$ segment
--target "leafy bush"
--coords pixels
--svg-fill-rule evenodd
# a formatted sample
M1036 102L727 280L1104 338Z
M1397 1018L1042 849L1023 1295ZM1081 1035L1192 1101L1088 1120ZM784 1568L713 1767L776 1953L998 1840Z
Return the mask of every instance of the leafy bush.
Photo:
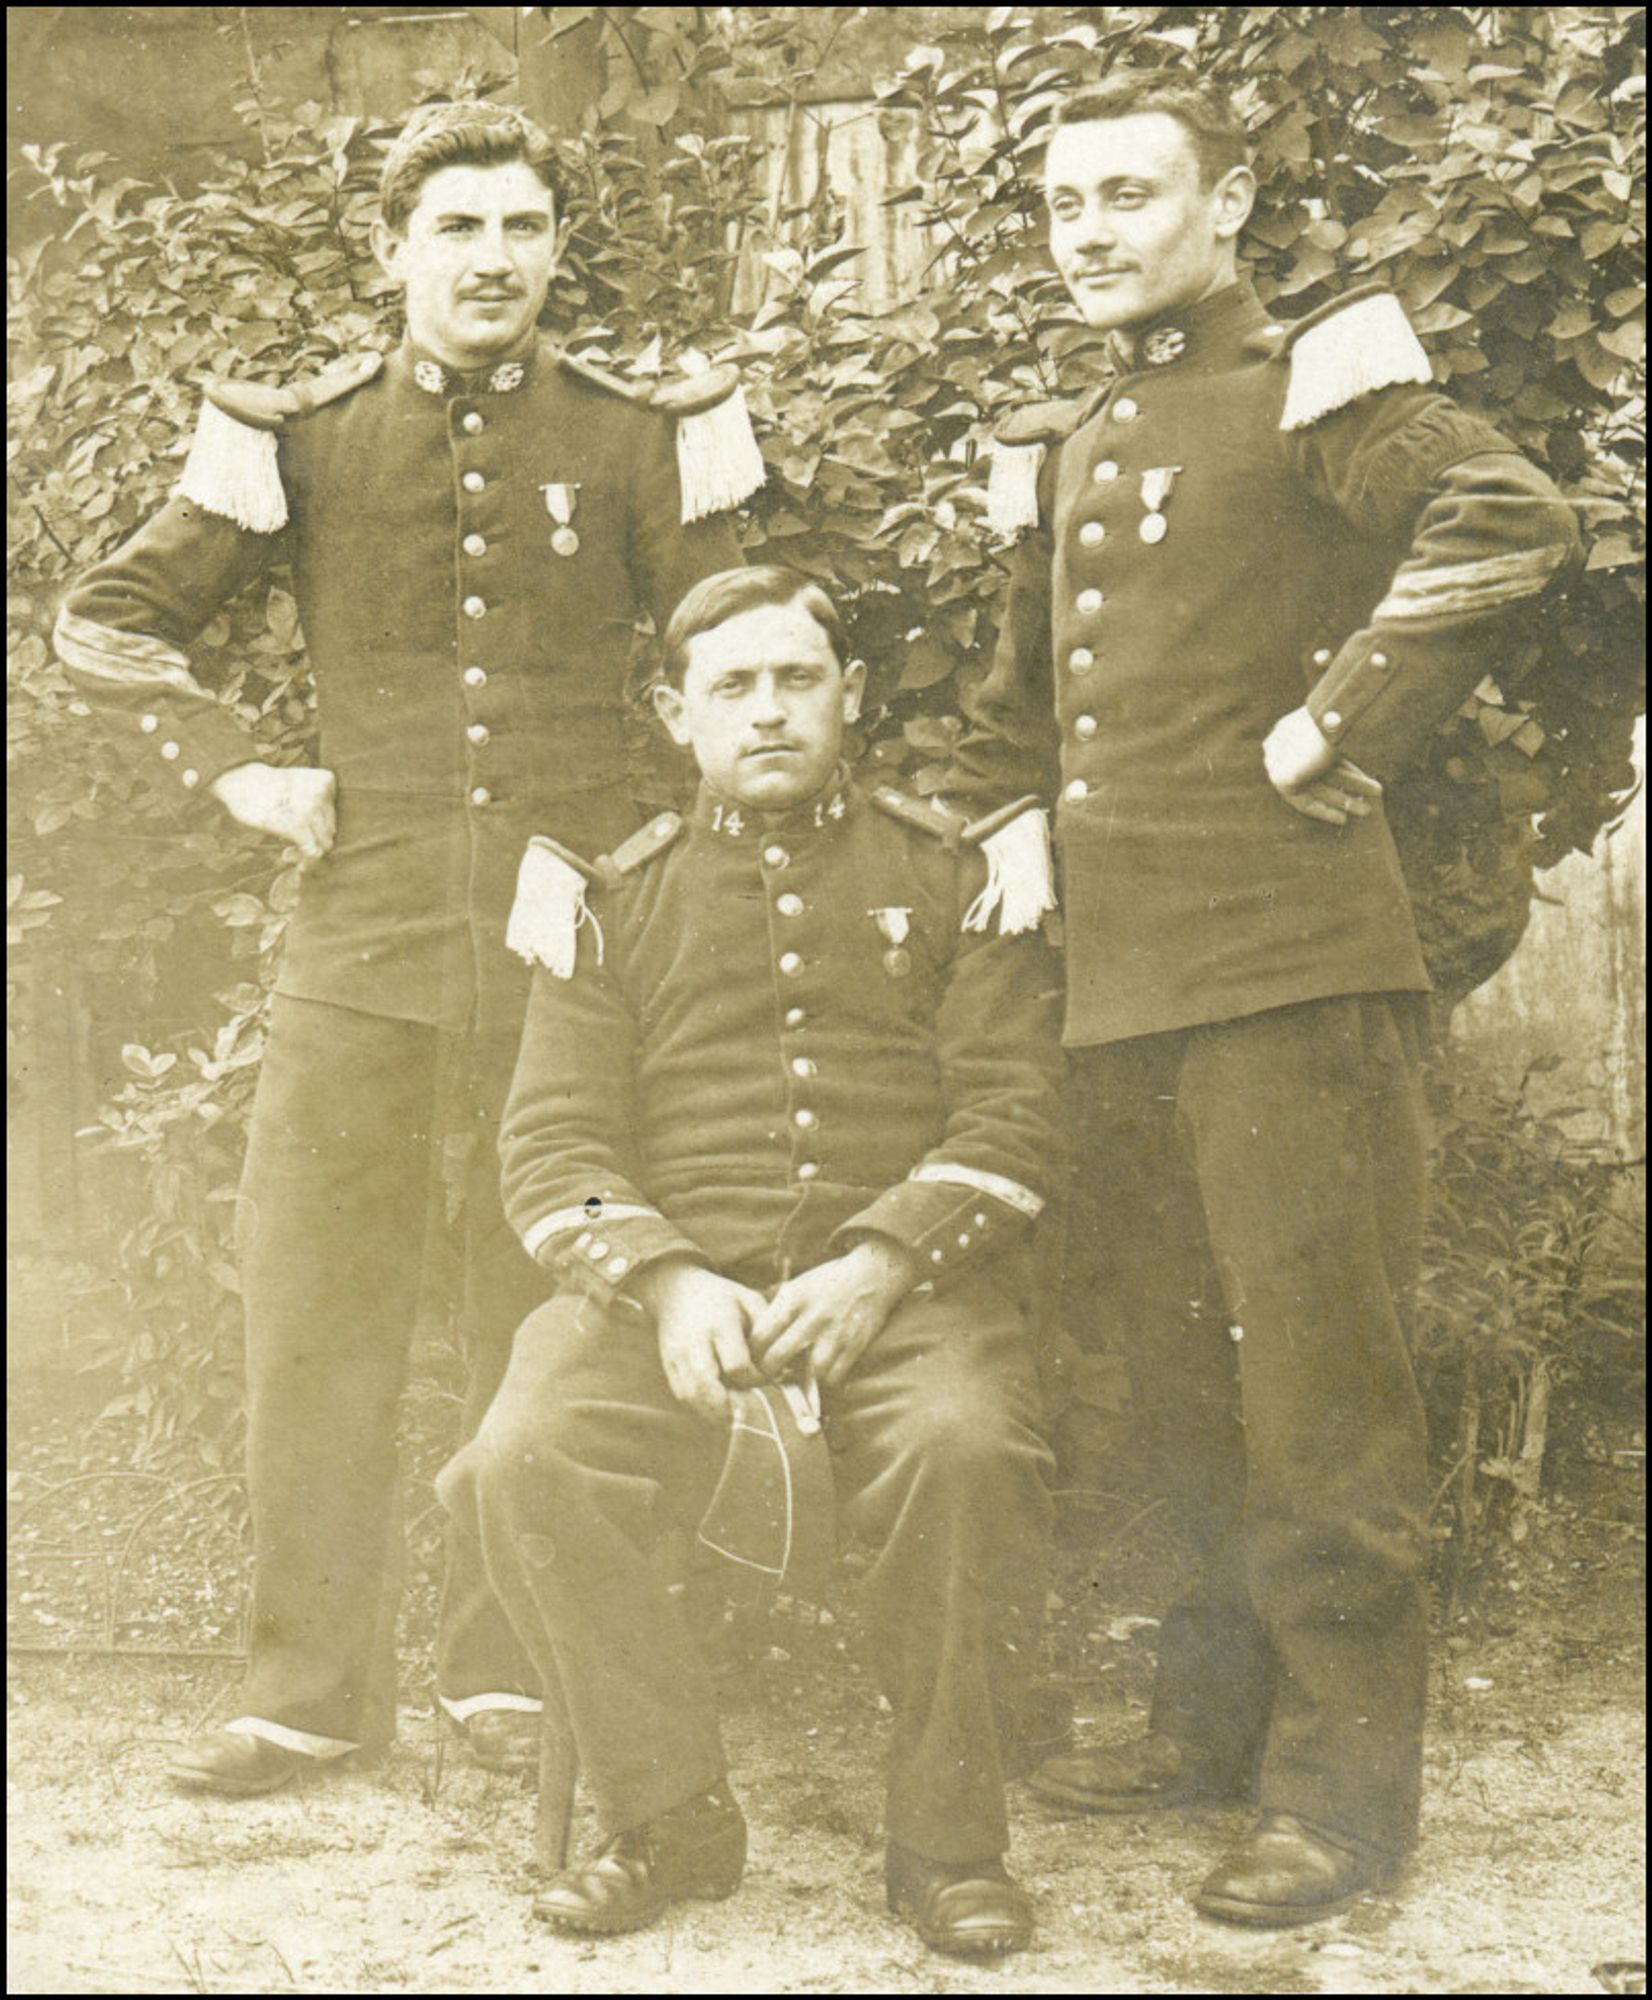
M921 215L935 255L900 309L875 317L861 306L841 206L827 188L793 211L763 198L754 142L726 128L734 85L803 94L859 9L545 9L553 33L596 19L611 56L608 89L567 152L571 239L548 315L579 351L621 367L693 346L739 359L771 476L745 521L748 550L815 573L844 598L853 646L875 670L870 756L929 789L956 728L958 690L991 646L1005 571L985 526L982 446L1002 408L1094 380L1099 344L1076 322L1047 262L1032 171L1055 92L1124 61L1196 61L1240 90L1257 125L1262 199L1250 240L1261 290L1290 315L1373 275L1396 286L1452 389L1484 409L1577 495L1592 541L1587 575L1509 669L1391 799L1432 960L1447 995L1466 991L1506 956L1524 925L1531 871L1590 841L1626 790L1641 657L1643 235L1631 197L1644 172L1636 9L1090 9L990 10L921 10L939 34L878 91L884 115L916 123L919 178L893 198ZM264 846L211 816L186 819L115 766L46 645L61 586L151 513L177 473L203 373L282 381L392 335L393 311L365 240L384 129L250 101L248 157L222 158L192 195L136 182L107 157L30 148L27 191L52 220L12 270L10 721L15 915L33 966L75 967L107 1057L129 1044L101 1139L140 1168L116 1192L134 1378L157 1443L222 1433L235 1347L230 1201L270 965L295 879ZM278 762L303 756L313 714L290 589L279 578L214 621L195 656ZM663 797L668 773L638 765L639 791Z

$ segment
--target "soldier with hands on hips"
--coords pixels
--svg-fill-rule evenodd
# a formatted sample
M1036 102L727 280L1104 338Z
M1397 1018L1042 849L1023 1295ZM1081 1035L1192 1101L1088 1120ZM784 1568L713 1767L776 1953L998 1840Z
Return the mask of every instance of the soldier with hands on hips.
M70 674L136 767L184 801L211 795L240 822L294 845L306 865L273 1007L241 1194L255 1589L248 1679L238 1716L180 1752L172 1770L188 1786L252 1794L393 1735L397 1407L412 1341L431 1160L455 1114L476 1136L466 1197L463 1318L473 1424L498 1384L513 1329L545 1289L499 1209L494 1129L519 1030L527 973L503 940L518 864L530 835L618 841L639 819L628 791L621 734L624 680L640 615L663 624L688 585L739 560L725 508L761 477L737 388L726 372L654 391L615 381L559 352L535 327L556 262L558 212L551 142L518 112L483 103L445 103L417 112L386 155L374 249L406 299L403 343L283 388L211 382L175 497L67 594L56 642ZM244 722L193 675L187 649L220 607L279 560L289 563L318 694L321 767L272 767ZM524 1761L539 1702L534 1672L487 1587L477 1551L451 1547L437 1668L443 1704L485 1761Z
M1058 1146L1058 974L1038 926L1051 898L1044 820L1018 803L978 823L848 776L840 756L862 687L830 600L804 576L764 567L708 579L687 593L667 631L657 709L703 774L692 812L661 817L598 863L545 841L526 865L512 935L540 961L502 1136L506 1213L561 1291L523 1324L493 1409L438 1483L447 1506L482 1539L490 1575L544 1681L558 1681L607 1839L596 1856L556 1878L536 1908L558 1928L589 1933L636 1929L679 1898L730 1894L743 1870L746 1827L730 1793L708 1677L654 1551L670 1523L702 1516L726 1455L730 1398L762 1380L803 1376L818 1387L843 1526L871 1547L866 1609L894 1722L888 1777L888 1899L935 1949L964 1954L1011 1950L1031 1934L1027 1900L1005 1873L1004 1742L1022 1708L1038 1636L1049 1507L1032 1347L1004 1265L1044 1203Z
M1124 1811L1260 1792L1261 1819L1197 1894L1205 1914L1256 1926L1309 1922L1389 1879L1417 1833L1426 1666L1428 1507L1423 1420L1399 1315L1417 1261L1423 1158L1416 1052L1428 981L1382 800L1383 784L1515 649L1519 623L1576 558L1577 530L1566 501L1493 427L1432 389L1427 359L1395 296L1365 287L1288 326L1274 322L1241 272L1236 249L1255 190L1243 125L1222 94L1178 73L1123 73L1058 108L1044 166L1053 256L1083 320L1112 334L1112 379L1089 399L1019 411L999 430L989 518L1019 536L1003 630L945 789L966 801L1055 792L1067 966L1066 1040L1075 1077L1092 1288L1130 1337L1142 1412L1208 1488L1208 1572L1164 1620L1151 1734L1126 1747L1047 1762L1034 1785L1070 1809ZM1227 1331L1188 1322L1188 1244L1214 1257ZM1229 1415L1235 1362L1244 1420Z

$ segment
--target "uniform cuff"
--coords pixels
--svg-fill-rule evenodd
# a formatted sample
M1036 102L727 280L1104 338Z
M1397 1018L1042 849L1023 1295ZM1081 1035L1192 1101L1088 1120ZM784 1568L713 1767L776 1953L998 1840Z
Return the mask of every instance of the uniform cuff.
M685 1255L703 1262L701 1247L657 1211L643 1206L606 1204L599 1217L587 1219L584 1209L547 1216L521 1232L524 1245L542 1266L555 1272L569 1287L607 1302L633 1283L641 1270L666 1257Z
M1402 667L1391 641L1380 640L1373 632L1363 631L1350 638L1333 657L1327 648L1313 655L1313 665L1323 671L1306 700L1306 709L1329 743L1340 749L1352 726L1393 688Z
M841 1225L834 1235L835 1245L868 1233L888 1236L908 1251L919 1266L919 1281L941 1281L963 1266L996 1249L1005 1238L1038 1216L1044 1200L1037 1192L1004 1176L952 1165L925 1163L903 1182L893 1186Z

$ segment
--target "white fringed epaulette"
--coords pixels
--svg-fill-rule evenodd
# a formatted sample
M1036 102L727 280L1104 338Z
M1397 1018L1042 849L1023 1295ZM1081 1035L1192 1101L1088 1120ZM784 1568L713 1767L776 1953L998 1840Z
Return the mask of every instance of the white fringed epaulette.
M996 912L999 935L1014 935L1034 929L1056 906L1053 862L1048 817L1033 797L1025 797L966 827L963 843L979 847L988 865L988 881L965 912L962 929L983 932Z
M593 929L598 964L603 963L604 943L600 922L586 904L586 891L598 870L548 836L531 836L519 867L516 890L507 924L505 945L530 965L542 965L555 979L571 979L577 960L577 933L584 924Z
M1366 286L1328 303L1290 328L1283 343L1290 371L1280 430L1301 430L1368 394L1398 384L1431 384L1432 373L1427 355L1395 294L1380 286Z
M886 813L925 832L956 853L971 847L979 848L987 864L987 882L966 909L960 928L984 933L996 914L999 935L1013 935L1035 928L1043 916L1055 908L1054 875L1047 816L1030 794L974 822L938 802L911 798L890 784L873 787L869 797Z
M763 486L767 469L755 438L738 369L727 363L713 364L691 349L677 357L681 375L674 380L626 380L591 362L562 352L561 364L577 376L637 406L654 410L674 419L681 498L681 519L684 525L740 505Z
M381 353L365 352L348 358L306 382L280 386L211 379L206 382L196 432L176 490L202 508L254 533L276 533L288 523L288 507L279 472L278 440L287 421L341 399L377 376L385 362Z
M1063 442L1077 426L1087 405L1075 398L1022 406L1005 414L994 427L985 516L989 530L1010 539L1039 524L1038 481L1049 446Z

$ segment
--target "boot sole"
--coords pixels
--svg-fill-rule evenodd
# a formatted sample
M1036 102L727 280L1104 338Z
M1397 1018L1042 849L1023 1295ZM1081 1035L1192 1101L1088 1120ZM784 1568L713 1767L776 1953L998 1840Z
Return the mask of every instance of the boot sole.
M1043 1800L1082 1812L1104 1814L1130 1814L1199 1805L1221 1805L1239 1802L1245 1794L1225 1791L1208 1785L1173 1784L1152 1792L1130 1793L1109 1793L1068 1786L1034 1777L1028 1780L1030 1790Z
M178 1788L197 1794L242 1798L265 1796L294 1783L300 1775L299 1770L293 1769L270 1778L238 1780L214 1776L180 1767L169 1767L166 1774L170 1782Z
M535 1900L531 1910L535 1919L557 1930L578 1935L619 1935L647 1928L673 1907L684 1901L714 1902L729 1899L740 1885L740 1876L732 1881L688 1889L661 1898L644 1910L621 1918L605 1918L594 1913L588 1916L558 1908L546 1907L542 1898Z
M947 1934L944 1938L924 1927L911 1903L905 1897L888 1897L886 1902L892 1914L910 1924L927 1948L946 1955L967 1958L996 1956L1028 1948L1033 1940L1031 1923L1012 1932L980 1933L973 1937L963 1937Z
M1257 1929L1278 1929L1298 1927L1334 1917L1347 1911L1365 1895L1373 1892L1378 1885L1368 1884L1331 1901L1309 1905L1273 1905L1250 1903L1217 1896L1198 1895L1194 1899L1194 1907L1199 1914L1224 1922Z

